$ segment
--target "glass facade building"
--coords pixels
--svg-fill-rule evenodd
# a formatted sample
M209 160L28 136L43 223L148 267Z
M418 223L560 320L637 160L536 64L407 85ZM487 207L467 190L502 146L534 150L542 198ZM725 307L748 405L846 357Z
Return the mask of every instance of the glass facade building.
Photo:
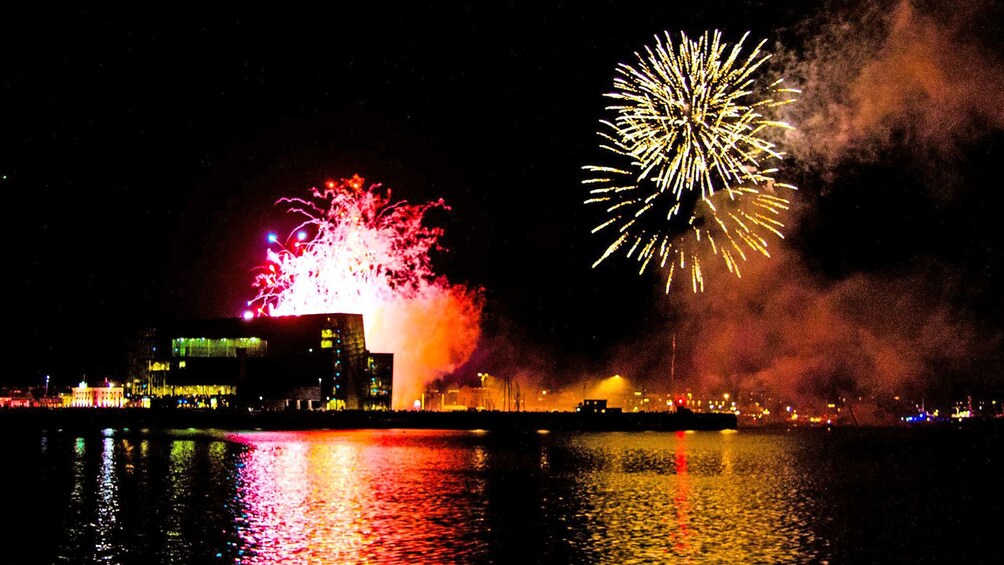
M335 313L297 316L219 319L164 323L140 332L132 349L130 395L164 400L159 403L183 406L242 406L268 408L350 409L357 410L389 409L393 376L393 354L369 352L366 348L362 315Z

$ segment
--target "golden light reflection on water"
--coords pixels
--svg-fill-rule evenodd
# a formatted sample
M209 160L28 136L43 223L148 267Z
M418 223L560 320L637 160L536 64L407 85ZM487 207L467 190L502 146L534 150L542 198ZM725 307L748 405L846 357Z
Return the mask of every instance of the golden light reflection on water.
M702 563L784 563L813 562L814 554L804 538L810 535L808 509L800 505L800 478L785 470L777 443L746 441L740 454L735 452L735 436L709 433L686 434L682 432L669 436L661 434L640 435L600 434L576 438L569 447L576 456L575 488L580 498L576 515L585 534L569 540L585 555L601 555L601 562L622 563L683 562Z
M670 536L674 541L674 548L677 553L685 553L689 546L689 515L691 508L689 497L690 493L690 481L687 468L686 435L683 431L676 433L674 459L676 478L676 483L674 502L676 529Z

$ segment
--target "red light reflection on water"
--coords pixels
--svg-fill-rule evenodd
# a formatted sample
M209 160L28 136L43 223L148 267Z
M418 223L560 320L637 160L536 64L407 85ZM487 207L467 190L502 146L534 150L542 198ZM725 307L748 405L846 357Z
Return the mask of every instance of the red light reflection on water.
M691 484L687 464L687 454L686 433L682 431L677 431L676 438L674 456L676 475L676 493L673 500L673 505L675 510L676 528L671 536L674 541L674 548L678 551L686 550L689 546L691 534L689 527L691 506L690 497Z
M250 446L239 469L237 502L244 510L238 518L238 531L243 543L239 563L341 563L411 561L430 558L430 553L459 550L448 542L472 517L449 503L443 493L470 490L463 473L442 473L443 469L465 467L464 453L448 445L415 443L414 438L423 433L383 431L314 431L306 432L267 432L234 434L230 439ZM385 476L387 469L393 469L393 476Z

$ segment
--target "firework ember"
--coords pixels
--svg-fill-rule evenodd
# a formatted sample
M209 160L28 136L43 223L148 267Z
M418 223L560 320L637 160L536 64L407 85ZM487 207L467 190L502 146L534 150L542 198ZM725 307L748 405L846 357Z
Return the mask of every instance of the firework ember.
M667 292L675 269L690 267L694 292L704 288L700 257L705 249L722 258L730 273L740 276L739 264L749 250L768 256L766 234L781 236L780 212L788 208L788 198L776 195L779 190L794 190L794 186L776 181L771 163L784 157L771 137L791 126L775 116L781 107L791 104L796 90L782 87L781 78L760 88L756 74L770 56L762 53L763 41L746 57L741 57L743 39L729 49L717 32L693 42L682 35L675 53L667 33L665 44L657 37L655 49L646 48L646 57L636 53L637 67L619 64L614 82L615 91L606 95L619 103L606 108L616 113L613 121L603 121L602 148L618 165L586 165L589 176L583 183L592 186L587 203L603 204L609 217L592 231L616 229L616 237L593 267L622 248L640 260L642 273L655 257L660 266L669 270Z
M620 226L619 234L595 263L593 268L622 248L627 248L626 255L640 262L639 273L643 273L653 262L666 271L666 289L668 293L677 270L688 270L694 293L705 290L701 258L718 256L731 274L741 278L740 264L753 252L770 258L768 237L783 237L783 214L790 208L790 200L781 193L792 188L787 185L768 183L761 187L740 186L727 188L707 197L673 200L663 199L655 203L663 205L663 209L645 217L635 212L640 208L653 209L655 205L644 202L651 196L636 186L626 185L620 190L588 200L587 203L603 202L610 218L592 230L596 233L610 226ZM609 175L628 174L610 170Z
M311 188L310 198L284 198L278 202L290 205L289 211L305 218L283 245L270 236L275 246L267 250L267 261L253 281L259 295L250 303L255 315L296 315L331 312L363 314L368 349L394 353L394 409L409 407L426 382L447 373L466 359L474 349L479 333L482 293L450 282L434 272L429 252L438 249L443 230L425 225L426 213L433 209L449 210L443 200L421 204L392 201L390 191L383 191L380 185L365 186L365 180L357 175L352 178L326 182L324 189Z

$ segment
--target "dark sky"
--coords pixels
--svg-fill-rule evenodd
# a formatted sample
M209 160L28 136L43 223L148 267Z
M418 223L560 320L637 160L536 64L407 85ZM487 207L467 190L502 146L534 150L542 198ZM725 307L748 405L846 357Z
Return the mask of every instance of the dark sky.
M261 258L264 234L288 221L277 198L299 195L328 178L360 174L412 202L443 197L453 210L441 218L449 251L437 264L454 281L486 289L486 335L508 332L559 359L596 358L678 322L691 311L677 305L695 297L662 292L658 274L637 275L633 262L616 261L590 269L604 242L589 234L597 215L583 205L582 166L598 159L596 132L616 66L663 31L696 33L717 27L733 42L744 32L782 44L797 58L830 23L874 9L870 3L832 2L832 20L822 11L799 13L801 2L724 2L676 3L523 3L457 8L371 3L295 3L132 6L124 9L83 7L0 12L0 102L0 174L7 248L2 291L14 336L6 339L4 379L33 383L49 372L60 382L74 382L83 373L115 376L121 365L121 338L132 328L163 317L235 317L252 294L251 269ZM952 279L931 293L984 334L1001 331L1000 192L996 170L1003 154L1000 124L984 118L979 136L958 136L950 151L932 150L922 130L888 117L878 155L796 158L789 173L799 190L800 220L785 242L814 281L841 281L859 274L914 277L925 264ZM982 24L970 41L999 48L999 30ZM919 7L937 15L938 2ZM1001 52L983 52L996 65Z

